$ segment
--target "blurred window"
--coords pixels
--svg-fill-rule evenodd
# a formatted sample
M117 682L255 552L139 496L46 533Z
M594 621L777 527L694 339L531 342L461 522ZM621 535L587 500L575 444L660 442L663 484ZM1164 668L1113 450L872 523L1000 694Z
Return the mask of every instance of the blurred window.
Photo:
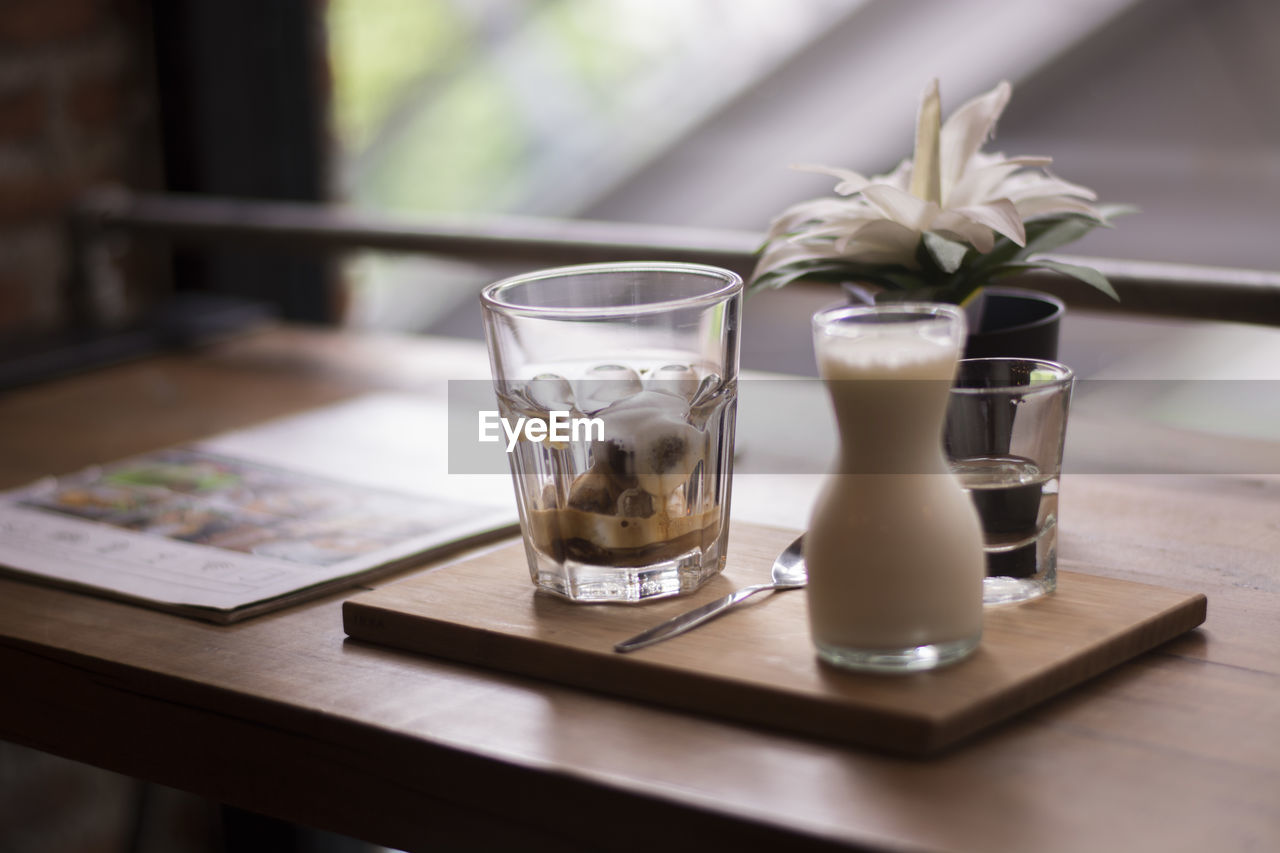
M858 0L596 0L329 0L328 18L339 197L358 206L386 210L455 214L498 213L564 217L580 216L735 97L751 88L862 3ZM430 258L370 254L352 259L345 273L350 286L348 321L356 325L459 334L478 333L475 288L497 272Z
M561 216L575 215L730 99L750 87L861 2L857 0L608 0L330 0L328 18L335 118L340 154L339 192L354 203L384 209L455 212L511 212Z
M882 173L910 154L916 100L931 76L940 79L945 114L1004 78L1014 83L1014 95L990 149L1013 155L1052 155L1056 175L1094 189L1103 201L1133 203L1143 211L1070 246L1070 253L1274 270L1275 195L1280 192L1280 123L1266 105L1280 78L1280 56L1270 38L1280 25L1280 5L1268 0L1093 0L1071 3L1029 3L1024 0L954 0L932 3L873 0L328 0L341 198L375 209L446 213L510 213L761 231L788 204L832 191L830 179L788 171L789 163L817 162ZM459 332L454 322L474 308L475 288L490 272L414 259L363 260L355 270L354 323Z

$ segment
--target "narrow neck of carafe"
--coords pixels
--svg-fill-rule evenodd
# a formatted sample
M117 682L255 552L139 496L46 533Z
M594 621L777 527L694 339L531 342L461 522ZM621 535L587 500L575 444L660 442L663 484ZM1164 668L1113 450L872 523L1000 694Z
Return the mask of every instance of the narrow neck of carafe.
M846 474L941 474L949 471L942 445L942 434L950 383L944 380L928 379L878 380L837 380L829 384L841 439L837 471Z

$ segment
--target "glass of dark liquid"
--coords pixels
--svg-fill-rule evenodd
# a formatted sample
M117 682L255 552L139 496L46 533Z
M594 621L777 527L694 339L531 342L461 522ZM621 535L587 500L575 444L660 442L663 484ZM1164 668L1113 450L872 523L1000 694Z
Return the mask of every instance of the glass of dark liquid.
M1058 496L1068 410L1074 375L1070 368L1056 362L1010 358L961 359L949 399L943 442L952 468L973 501L982 520L987 573L984 583L984 603L989 605L1024 602L1052 592L1056 587Z

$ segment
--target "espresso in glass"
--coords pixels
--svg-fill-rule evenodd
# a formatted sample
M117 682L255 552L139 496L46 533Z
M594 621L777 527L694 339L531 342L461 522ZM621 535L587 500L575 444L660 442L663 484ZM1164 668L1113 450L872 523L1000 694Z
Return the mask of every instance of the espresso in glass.
M505 280L487 288L482 298L499 412L506 421L548 421L559 414L577 423L565 440L516 440L509 454L531 576L541 589L581 602L632 602L691 592L722 569L726 556L736 398L741 278L730 272L696 264L595 264L550 270Z

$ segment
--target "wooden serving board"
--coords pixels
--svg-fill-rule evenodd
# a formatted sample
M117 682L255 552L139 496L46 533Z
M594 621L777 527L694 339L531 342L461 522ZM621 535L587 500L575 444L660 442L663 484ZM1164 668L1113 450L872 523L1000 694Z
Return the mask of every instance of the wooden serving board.
M945 669L907 675L855 674L818 662L809 640L805 596L803 592L776 592L682 636L626 655L612 651L613 644L650 626L746 584L767 580L772 560L797 534L791 531L738 524L733 527L727 570L693 595L638 605L577 605L533 589L519 542L357 596L344 603L344 628L353 638L716 716L908 754L932 753L1152 648L1204 622L1206 596L1084 574L1060 572L1057 593L1025 604L986 609L983 641L972 657Z

